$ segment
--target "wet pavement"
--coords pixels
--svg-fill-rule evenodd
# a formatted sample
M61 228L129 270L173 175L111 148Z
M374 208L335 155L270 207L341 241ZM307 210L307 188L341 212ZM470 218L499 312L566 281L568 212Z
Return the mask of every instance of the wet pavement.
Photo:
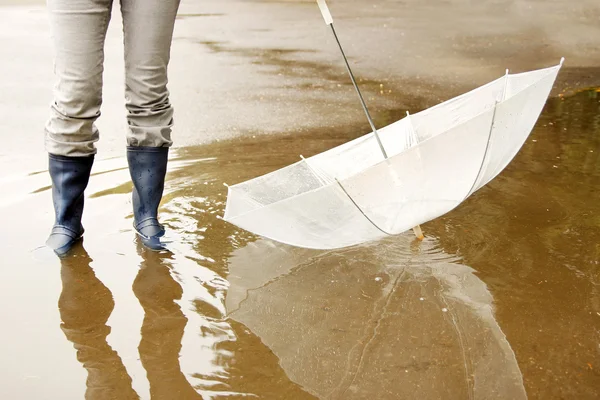
M324 252L287 247L254 236L222 221L228 185L246 180L330 148L365 133L361 111L325 29L320 40L302 36L303 30L322 28L311 2L184 2L176 35L172 90L180 118L181 147L173 149L161 217L168 228L169 252L157 253L142 249L133 236L129 175L121 149L122 129L117 38L114 23L108 49L113 65L107 72L107 107L100 126L105 133L87 193L84 241L69 258L59 259L42 246L52 222L49 181L38 137L48 101L35 93L46 89L51 76L43 34L43 9L35 6L0 9L22 23L13 48L4 34L0 46L21 51L21 57L2 64L2 88L13 98L0 100L4 131L23 135L6 137L9 149L0 153L2 196L0 200L0 218L12 232L2 234L2 308L0 397L15 399L59 398L64 399L192 399L196 398L339 399L594 399L600 395L600 98L599 54L587 34L599 29L587 23L599 15L589 2L562 9L558 2L493 3L497 13L465 43L457 39L460 27L443 39L466 51L425 62L405 63L404 53L391 56L382 38L402 31L400 20L377 10L359 14L355 3L336 1L331 4L351 53L363 53L354 58L378 127L397 120L408 110L417 111L501 75L507 65L526 70L555 64L560 55L568 57L553 94L526 145L503 173L453 212L422 226L427 239L419 244L410 233L347 249ZM418 28L419 5L407 10L403 2L379 2ZM413 29L408 42L449 31ZM546 13L530 23L524 34L518 29L544 3ZM405 91L407 81L415 82L418 67L427 82ZM516 43L524 53L487 48ZM519 15L509 27L500 24L505 13ZM427 10L437 22L446 6ZM282 34L282 27L295 19L293 32ZM456 14L466 11L464 2L453 2ZM486 14L483 6L470 10L471 15ZM8 72L29 80L8 81ZM435 54L429 42L422 54ZM21 68L42 59L42 66ZM372 60L384 53L381 64ZM269 11L281 18L267 19Z

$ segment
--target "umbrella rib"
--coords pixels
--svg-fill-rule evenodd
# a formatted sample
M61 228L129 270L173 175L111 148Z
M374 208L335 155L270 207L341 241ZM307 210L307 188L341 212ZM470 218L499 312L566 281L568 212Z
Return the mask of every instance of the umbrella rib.
M355 201L349 194L339 180L336 178L335 180L346 195L354 205L359 211L373 226L386 235L390 236L394 235L388 232L387 232L381 228L370 219Z
M463 201L471 195L476 186L484 167L485 162L490 146L492 133L494 125L496 112L498 103L496 100L494 107L492 117L491 125L489 131L488 138L486 146L482 160L477 174L473 183L470 189L465 197Z
M471 195L476 186L482 172L489 149L491 141L492 131L493 131L497 107L500 101L496 100L494 106L491 123L485 150L481 163L480 167L477 174L472 186L463 200L463 201ZM504 101L506 97L506 91L508 83L509 71L510 70L506 69L505 76L505 80L502 93L501 101Z
M320 169L316 168L309 163L307 159L304 158L304 156L300 155L302 161L309 169L314 175L323 185L327 185L331 183L330 177L324 171L320 171Z

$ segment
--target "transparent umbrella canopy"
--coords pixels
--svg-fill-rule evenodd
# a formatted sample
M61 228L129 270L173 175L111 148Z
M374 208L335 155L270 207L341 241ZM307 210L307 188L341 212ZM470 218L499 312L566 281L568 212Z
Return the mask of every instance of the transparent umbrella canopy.
M355 85L372 128L372 132L327 151L265 175L228 187L227 205L223 219L250 232L283 243L299 247L318 249L342 248L402 233L449 212L503 171L522 147L538 119L563 63L562 59L557 66L515 74L507 74L476 89L400 120L379 130L375 129L359 90ZM326 20L335 35L331 18L323 2L319 1ZM351 78L355 81L349 66L346 62Z

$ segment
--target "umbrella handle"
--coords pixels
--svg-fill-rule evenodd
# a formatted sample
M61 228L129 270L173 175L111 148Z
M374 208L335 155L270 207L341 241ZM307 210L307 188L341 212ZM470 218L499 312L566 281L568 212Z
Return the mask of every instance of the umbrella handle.
M326 24L330 26L333 22L332 16L327 5L325 0L317 0L317 3L319 7Z
M369 112L353 74L345 54L334 27L332 17L325 0L316 0L325 21L328 26L330 26L334 37L338 45L344 60L348 72L354 87L359 97L362 106L375 137L384 159L388 159L388 156Z

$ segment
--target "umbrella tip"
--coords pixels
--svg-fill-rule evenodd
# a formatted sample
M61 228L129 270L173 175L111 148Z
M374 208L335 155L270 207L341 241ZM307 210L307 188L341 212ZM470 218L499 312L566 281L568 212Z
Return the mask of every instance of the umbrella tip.
M425 238L421 228L420 225L416 225L418 226L413 227L413 232L418 240L421 241Z
M302 155L300 155L300 158L303 160L305 160L305 157Z
M406 114L408 118L410 115L409 111L407 109Z
M560 64L560 66L562 66L564 62L565 58L563 57L561 57Z
M223 182L223 185L228 188L229 188L229 185L227 183Z
M509 70L508 67L505 71L505 75L509 75Z

